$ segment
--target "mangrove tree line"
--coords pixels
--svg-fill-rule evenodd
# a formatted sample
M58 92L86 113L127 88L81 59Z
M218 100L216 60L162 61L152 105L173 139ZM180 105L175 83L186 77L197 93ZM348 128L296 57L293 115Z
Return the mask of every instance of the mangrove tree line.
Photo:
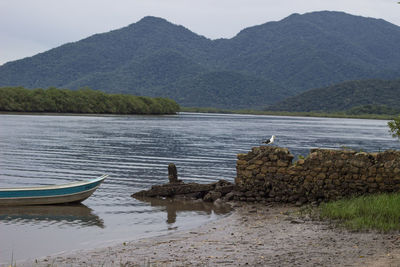
M99 91L86 88L78 90L59 89L55 88L41 89L26 89L22 87L2 87L0 90L0 111L15 112L44 112L67 113L113 114L173 114L179 111L179 106L175 101L165 98L152 98L148 97L118 94L109 94Z

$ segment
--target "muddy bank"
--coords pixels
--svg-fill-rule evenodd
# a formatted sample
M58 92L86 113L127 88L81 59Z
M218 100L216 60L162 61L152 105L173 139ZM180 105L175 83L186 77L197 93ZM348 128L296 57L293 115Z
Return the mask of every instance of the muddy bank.
M291 206L275 205L271 206L244 204L236 204L235 210L231 215L192 230L131 242L127 242L114 246L49 257L33 262L18 263L18 266L399 266L400 260L399 254L400 240L398 235L391 234L365 233L355 233L333 227L326 223L313 221L305 217L298 217L299 208Z

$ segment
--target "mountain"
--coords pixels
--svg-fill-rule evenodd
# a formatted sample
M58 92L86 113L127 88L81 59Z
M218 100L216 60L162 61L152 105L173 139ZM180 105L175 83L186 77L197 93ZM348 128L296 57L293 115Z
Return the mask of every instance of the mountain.
M352 81L338 84L333 86L309 90L293 97L288 98L267 108L269 110L280 111L303 112L325 112L350 111L347 113L355 114L359 113L392 114L400 113L400 80L394 80L390 81L373 79L375 80L370 80Z
M99 89L109 93L126 93L140 95L170 97L183 106L200 106L224 108L261 108L278 102L309 89L323 87L350 80L371 79L395 79L400 77L400 28L383 20L355 16L340 12L323 11L303 14L294 14L278 22L271 22L244 29L231 39L223 39L211 40L198 35L183 27L155 17L146 17L138 22L117 30L92 36L74 43L69 43L32 57L0 65L0 86L23 86L29 88L46 88L51 86L74 89L87 86L94 89Z
M300 92L305 90L334 84L342 81L375 78L399 78L400 46L396 45L400 40L400 27L381 20L350 15L345 13L324 11L304 14L305 15L294 14L278 22L271 22L243 30L235 37L229 41L229 51L224 47L226 55L220 58L221 66L234 70L245 70L251 74L269 78L294 92Z
M89 75L100 75L107 73L142 60L160 51L167 50L179 51L182 56L191 55L197 51L204 50L200 47L209 45L209 40L193 33L181 26L174 25L163 19L152 17L146 17L137 23L121 29L101 34L97 34L77 42L67 44L32 57L4 64L0 69L0 85L22 85L29 88L54 86L60 87ZM197 56L201 57L203 53L199 52Z
M171 88L171 92L175 88L176 101L190 107L210 107L212 102L212 107L231 109L238 109L251 107L260 108L285 98L284 91L280 86L269 81L235 72L225 71L215 71L206 73L190 79L183 80Z
M275 102L284 98L284 89L279 85L269 81L236 72L228 71L212 71L182 56L178 52L162 51L148 57L139 62L132 62L116 70L104 73L100 75L97 73L87 75L64 86L68 88L80 88L89 85L93 88L105 91L112 87L114 93L122 93L127 94L133 92L138 95L146 95L164 97L169 97L186 106L194 106L224 108L233 109L251 107L262 107Z

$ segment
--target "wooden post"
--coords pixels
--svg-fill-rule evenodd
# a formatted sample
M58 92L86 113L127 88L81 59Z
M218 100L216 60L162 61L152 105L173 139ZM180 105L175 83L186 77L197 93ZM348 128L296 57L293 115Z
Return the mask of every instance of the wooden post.
M168 173L169 183L178 183L178 178L177 169L174 163L170 163L168 166Z

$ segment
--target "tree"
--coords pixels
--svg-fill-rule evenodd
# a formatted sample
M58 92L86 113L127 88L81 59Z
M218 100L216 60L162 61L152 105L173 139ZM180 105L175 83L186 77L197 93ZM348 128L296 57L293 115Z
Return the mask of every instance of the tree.
M400 139L400 116L399 116L388 122L388 125L390 129L390 131L393 137L396 138L396 137Z
M47 112L70 113L93 113L102 114L106 113L117 114L174 114L180 110L179 106L174 100L163 98L153 98L140 96L116 94L108 94L88 88L84 88L74 91L66 89L58 89L53 87L45 90L41 89L35 89L31 90L20 87L0 87L0 111L33 112Z

